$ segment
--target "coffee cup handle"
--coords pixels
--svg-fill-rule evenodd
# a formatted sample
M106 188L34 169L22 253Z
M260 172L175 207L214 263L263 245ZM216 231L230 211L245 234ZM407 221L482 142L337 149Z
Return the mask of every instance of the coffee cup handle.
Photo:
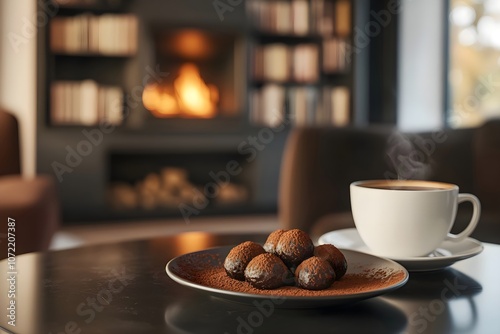
M461 241L468 237L473 231L477 225L480 217L481 205L479 199L475 196L471 194L463 193L458 195L458 204L468 201L472 203L473 207L473 212L472 217L468 225L462 232L458 234L454 234L448 233L446 240L457 241Z

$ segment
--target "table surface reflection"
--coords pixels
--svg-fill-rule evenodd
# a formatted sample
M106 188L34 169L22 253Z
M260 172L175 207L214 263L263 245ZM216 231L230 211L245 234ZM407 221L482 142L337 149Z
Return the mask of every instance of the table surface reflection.
M8 325L9 317L7 289L1 288L0 308L4 314L0 317L0 326L8 332L28 334L33 333L249 333L493 333L499 333L500 305L500 291L498 261L500 254L500 245L486 244L483 253L473 258L462 261L445 270L427 273L411 273L407 284L395 292L344 307L295 310L289 309L260 310L252 306L221 300L177 284L165 274L165 264L172 258L178 255L211 247L236 244L248 240L264 243L266 235L255 234L243 235L217 235L194 232L175 236L95 246L45 253L35 253L16 256L16 327ZM9 262L0 261L0 270L7 276ZM5 278L0 285L5 286Z

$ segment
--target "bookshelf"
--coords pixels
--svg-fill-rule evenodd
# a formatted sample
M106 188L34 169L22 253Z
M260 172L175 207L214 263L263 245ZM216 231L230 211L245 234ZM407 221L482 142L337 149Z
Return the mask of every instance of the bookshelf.
M123 118L125 88L123 84L127 61L136 56L138 45L138 18L126 10L127 1L97 0L52 0L53 5L59 9L48 25L46 45L46 55L48 72L46 85L47 93L47 124L52 127L71 126L96 126L104 122L114 126L121 125Z
M250 124L256 126L271 126L288 117L296 125L323 125L344 126L352 123L352 61L346 58L346 53L352 42L353 0L247 0L246 5L246 15L252 24L247 34L249 46L248 106ZM46 87L48 99L46 123L50 126L92 126L104 121L120 126L125 90L124 84L128 61L136 56L138 47L138 17L127 11L130 1L100 0L51 0L59 6L56 16L52 18L48 29L47 50L49 75ZM78 101L91 100L83 106Z
M255 124L263 126L278 125L281 119L289 118L295 126L321 125L344 126L351 124L352 112L352 61L346 54L352 42L353 3L349 0L248 0L247 5L247 12L253 24L252 35L250 79L250 119Z

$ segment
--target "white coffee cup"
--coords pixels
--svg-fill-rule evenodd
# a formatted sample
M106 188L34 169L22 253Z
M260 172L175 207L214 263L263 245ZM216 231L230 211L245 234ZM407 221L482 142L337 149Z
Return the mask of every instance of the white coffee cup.
M350 185L351 205L355 225L362 239L375 254L393 258L401 258L425 256L431 253L445 240L449 240L458 242L468 237L474 230L479 220L481 208L480 202L476 196L469 194L459 194L459 188L455 185L441 182L410 180L370 180L354 182ZM469 201L473 204L473 213L470 223L462 232L456 235L449 233L455 221L458 203Z

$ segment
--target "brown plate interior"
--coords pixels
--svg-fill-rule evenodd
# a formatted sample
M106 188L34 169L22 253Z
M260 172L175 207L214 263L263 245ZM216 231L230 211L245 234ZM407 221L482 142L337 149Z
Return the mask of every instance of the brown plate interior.
M312 291L290 286L283 287L272 290L260 290L252 287L249 283L232 279L226 275L223 266L223 262L231 247L225 247L205 250L180 256L170 261L166 268L168 275L177 282L183 285L210 293L215 296L246 303L251 303L254 299L271 298L279 298L281 307L311 307L342 304L377 296L396 289L405 284L408 279L408 273L404 267L391 260L355 251L342 249L348 263L348 269L344 277L334 283L327 289L316 291Z

